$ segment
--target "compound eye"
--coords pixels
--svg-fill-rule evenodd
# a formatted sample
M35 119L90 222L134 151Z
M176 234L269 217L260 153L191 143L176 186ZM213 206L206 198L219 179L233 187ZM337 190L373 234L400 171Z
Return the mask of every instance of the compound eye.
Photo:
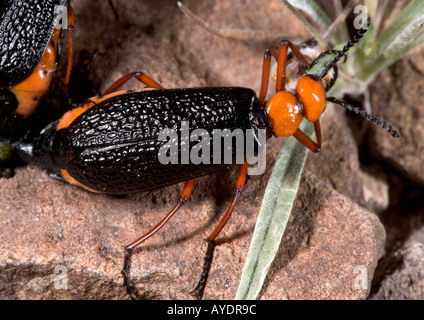
M292 136L297 129L301 122L303 118L301 107L297 98L294 94L284 91L278 91L272 98L266 102L266 107L267 113L275 135L280 136L286 136L284 137Z
M321 81L313 78L313 77L306 75L299 79L296 90L299 98L303 106L304 116L309 122L313 122L317 121L325 109L326 105L326 94L325 89Z

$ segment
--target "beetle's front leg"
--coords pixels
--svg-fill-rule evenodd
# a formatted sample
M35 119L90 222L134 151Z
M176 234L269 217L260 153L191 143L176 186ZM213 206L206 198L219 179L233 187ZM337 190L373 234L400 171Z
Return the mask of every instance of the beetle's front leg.
M210 269L212 262L215 245L215 240L227 222L231 215L237 202L245 183L246 178L247 174L247 169L248 163L246 162L240 166L239 175L236 184L235 191L235 195L232 202L227 210L226 214L222 219L217 227L207 240L208 245L204 260L203 270L199 281L196 287L193 292L193 294L198 300L202 299Z

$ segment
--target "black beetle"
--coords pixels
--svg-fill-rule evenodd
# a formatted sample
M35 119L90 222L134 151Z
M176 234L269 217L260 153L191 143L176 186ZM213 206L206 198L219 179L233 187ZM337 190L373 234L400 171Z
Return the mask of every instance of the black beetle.
M28 162L38 165L47 170L54 176L94 192L118 194L151 190L184 181L184 187L177 205L149 232L127 246L122 273L124 277L124 282L132 298L136 298L134 289L129 281L130 259L133 249L160 229L187 200L193 188L194 178L229 168L228 164L218 163L185 163L163 165L159 158L162 147L168 142L159 138L163 130L174 130L177 134L177 142L182 136L182 122L187 121L192 129L203 129L212 134L214 129L241 130L246 136L249 129L253 131L254 153L258 152L263 143L260 138L261 129L265 139L275 136L293 136L312 151L319 152L321 144L319 117L324 110L327 99L339 103L337 99L327 98L323 82L328 72L362 36L365 30L361 29L355 37L340 51L330 51L337 55L319 76L307 75L309 65L296 47L290 41L282 41L279 51L265 51L261 87L259 98L252 89L237 87L166 89L141 72L134 72L118 80L106 91L104 96L90 99L87 103L79 106L45 128L33 144L20 144L17 148L21 157ZM221 222L207 240L208 244L202 275L193 295L202 298L212 260L215 239L228 220L241 193L247 174L247 155L243 149L239 174L236 184L234 198ZM295 93L287 91L285 87L287 52L289 47L299 62L301 75ZM277 77L276 94L265 102L272 55L277 58ZM120 86L133 77L156 90L130 91L116 91ZM317 143L306 136L298 127L303 117L315 124ZM396 137L398 133L384 123L383 128ZM186 147L178 141L178 154ZM232 157L234 162L239 154L233 150ZM381 121L373 117L372 121L381 125ZM209 160L213 161L213 154L208 154ZM212 147L213 142L209 141L208 147ZM344 107L350 106L341 102ZM222 161L222 153L218 158Z
M40 100L48 91L53 74L56 69L59 43L62 37L63 27L68 27L69 48L67 73L64 86L68 86L72 62L72 39L71 34L73 30L74 22L73 12L71 6L66 7L67 0L31 0L25 1L17 0L1 1L0 10L0 118L0 137L16 139L25 133L28 123L27 119L35 112ZM60 17L64 18L64 9L67 13L68 25L58 28Z

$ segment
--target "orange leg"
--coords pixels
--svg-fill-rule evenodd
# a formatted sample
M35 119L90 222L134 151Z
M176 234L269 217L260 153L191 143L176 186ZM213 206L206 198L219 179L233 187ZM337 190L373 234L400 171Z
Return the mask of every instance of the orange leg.
M178 203L154 228L130 244L124 247L125 251L124 261L123 268L121 272L123 276L123 284L126 288L132 299L136 299L135 291L130 283L129 278L131 259L133 249L139 245L154 234L166 224L169 220L187 201L193 189L194 183L194 179L186 181Z
M285 89L285 85L286 71L287 62L288 48L290 48L295 56L298 60L300 64L302 73L308 66L308 64L304 57L297 47L291 42L287 40L283 40L280 45L280 48L278 53L277 66L277 75L276 92L280 91Z
M274 50L267 50L264 54L262 77L261 87L259 97L262 104L265 100L268 87L270 68L271 55L277 59L277 73L276 92L280 91L285 89L286 69L287 64L288 48L290 48L299 61L301 67L301 71L304 72L308 68L308 64L303 55L294 44L287 40L283 40L278 51Z
M193 292L194 296L200 299L202 298L206 284L212 262L213 254L214 249L216 245L214 241L221 231L229 219L232 213L240 195L245 183L247 173L247 169L248 163L246 162L240 166L238 178L236 184L235 191L235 195L232 202L227 210L225 215L217 227L209 237L207 240L208 245L206 253L204 260L203 270L199 281L196 287Z
M280 53L281 51L281 47L279 51L273 50L269 50L265 51L263 61L262 76L260 92L259 96L259 100L262 104L265 102L266 96L268 89L269 79L270 69L271 57L273 56L280 62L279 65L281 65L281 62L279 60ZM277 77L277 92L280 85L281 87L281 82L279 85L278 81L282 82L282 78ZM283 79L285 78L285 70L284 72ZM286 51L287 54L287 48L285 51ZM277 73L280 75L280 72ZM283 58L280 59L283 60Z
M276 88L276 92L286 89L285 88L286 68L287 62L288 46L286 42L287 41L283 41L280 46L279 53L278 51L277 66L277 75Z
M260 87L259 101L262 103L266 102L265 101L266 95L268 88L269 77L270 69L271 56L272 54L270 50L266 50L264 54L263 65L262 74L261 89Z
M316 135L318 150L318 151L320 150L322 141L321 136L321 129L319 120L318 120L314 122L314 126Z
M67 92L69 89L69 85L72 67L73 48L72 39L72 34L74 30L75 23L75 19L74 12L71 6L70 4L67 8L68 16L68 41L69 45L68 52L68 57L67 70L64 84Z
M141 71L137 71L129 74L119 79L115 82L105 91L104 95L106 95L114 92L117 90L128 81L132 78L134 78L145 84L147 86L151 88L158 89L164 89L161 85L151 78L142 72Z
M320 151L321 147L321 133L320 124L319 120L318 120L314 122L315 132L316 132L317 142L315 142L308 137L304 132L299 129L297 129L293 135L294 137L306 147L315 153Z
M283 40L282 43L282 45L288 45L298 60L301 65L303 69L306 69L308 67L308 63L301 52L299 50L293 43L287 40Z

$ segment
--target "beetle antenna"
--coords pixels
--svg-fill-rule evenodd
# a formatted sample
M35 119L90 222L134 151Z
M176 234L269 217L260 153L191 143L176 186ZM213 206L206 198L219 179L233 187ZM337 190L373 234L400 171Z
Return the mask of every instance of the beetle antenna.
M328 50L324 52L323 52L306 68L306 72L316 65L324 56L331 54L336 54L340 51L338 50ZM328 84L326 85L325 90L326 92L330 90L332 88L336 81L338 76L338 68L337 64L333 64L327 71L328 74L328 72L332 67L334 71L334 74L332 78ZM319 79L322 80L322 78Z
M361 109L358 107L356 107L345 102L334 97L327 97L327 101L337 104L343 107L349 111L353 112L360 115L369 121L370 121L377 125L383 129L384 129L395 138L396 138L400 137L399 133L395 130L389 125L385 122Z
M370 24L370 18L368 18L366 22L364 27L358 30L356 34L353 37L353 39L349 40L342 50L339 50L337 54L331 63L328 64L322 71L318 79L321 80L326 76L330 69L332 69L338 62L342 57L346 57L347 56L347 52L361 39L366 32Z

